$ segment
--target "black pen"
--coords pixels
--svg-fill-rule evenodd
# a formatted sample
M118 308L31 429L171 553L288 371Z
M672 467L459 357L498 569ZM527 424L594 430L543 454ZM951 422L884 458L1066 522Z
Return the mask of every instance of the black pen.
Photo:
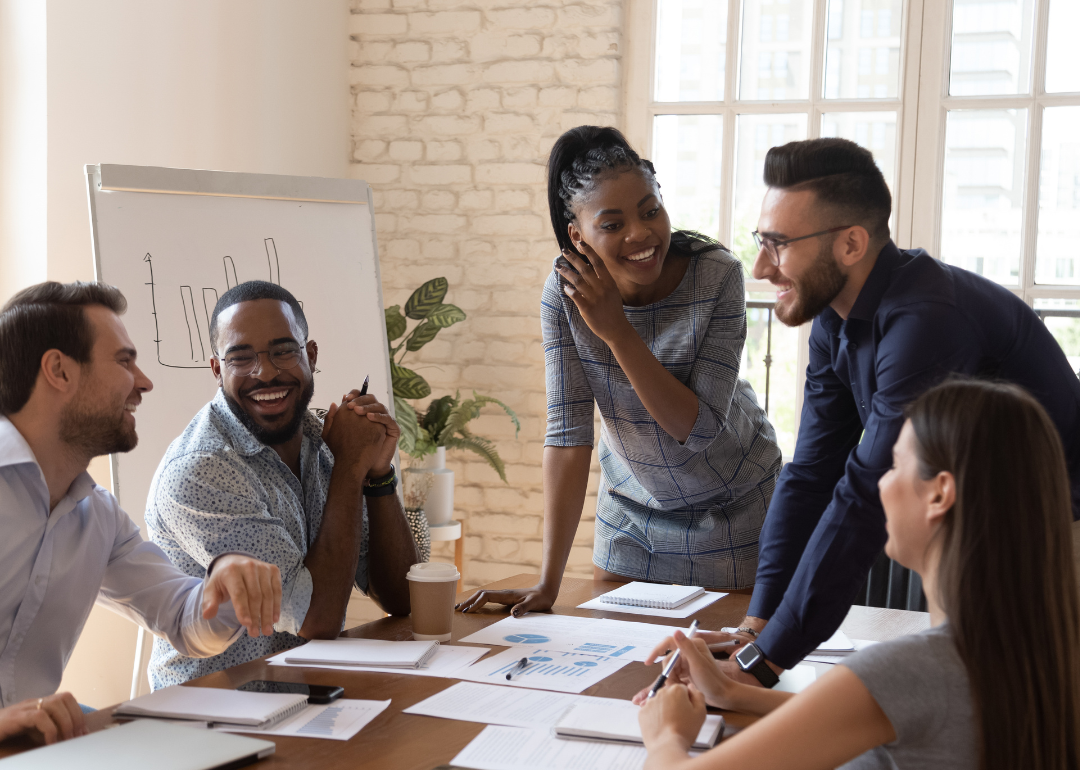
M370 375L367 375L365 379L361 389L358 396L363 396L367 394L368 387L369 383Z
M529 664L528 658L524 657L515 664L511 671L506 674L506 680L511 681L513 675L519 673L525 669Z
M654 684L649 693L646 700L652 699L658 691L665 683L670 673L673 669L680 655L680 650L676 649L663 670L660 676ZM698 629L698 622L696 619L691 625L686 635L687 639L693 639Z

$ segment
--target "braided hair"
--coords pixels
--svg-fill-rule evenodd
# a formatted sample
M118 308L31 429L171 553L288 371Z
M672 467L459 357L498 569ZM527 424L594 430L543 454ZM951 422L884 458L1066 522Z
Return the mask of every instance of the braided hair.
M643 159L634 151L620 131L612 127L586 126L575 127L564 133L554 144L548 160L548 199L550 216L555 235L561 250L577 251L568 234L568 224L575 220L574 207L595 189L598 179L606 174L628 170L640 170L647 180L656 183L655 170L651 162Z

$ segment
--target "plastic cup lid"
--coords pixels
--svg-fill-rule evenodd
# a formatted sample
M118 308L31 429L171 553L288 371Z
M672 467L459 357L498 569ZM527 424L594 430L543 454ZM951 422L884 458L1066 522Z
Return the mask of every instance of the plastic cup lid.
M455 565L436 562L425 562L412 565L406 579L422 582L435 582L456 581L461 577Z

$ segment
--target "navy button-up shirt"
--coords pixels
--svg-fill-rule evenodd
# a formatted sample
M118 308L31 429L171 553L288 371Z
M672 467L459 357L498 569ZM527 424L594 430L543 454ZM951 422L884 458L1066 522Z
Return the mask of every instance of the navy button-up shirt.
M891 450L902 427L906 405L951 373L1004 379L1024 387L1042 403L1060 432L1072 485L1075 516L1080 507L1080 383L1061 349L1034 311L1013 293L976 274L944 264L921 250L900 251L890 240L880 254L846 321L828 307L813 321L801 424L794 458L781 473L760 538L761 553L749 615L770 620L757 643L769 660L789 669L838 628L888 537L876 482L891 465Z

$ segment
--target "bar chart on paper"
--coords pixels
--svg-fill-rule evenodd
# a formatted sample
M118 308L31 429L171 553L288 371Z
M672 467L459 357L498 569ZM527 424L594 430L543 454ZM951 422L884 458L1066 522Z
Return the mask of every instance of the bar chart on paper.
M631 661L607 656L524 647L518 646L482 660L457 674L458 678L487 683L566 692L579 693L627 665ZM527 662L523 667L518 665L523 659Z

